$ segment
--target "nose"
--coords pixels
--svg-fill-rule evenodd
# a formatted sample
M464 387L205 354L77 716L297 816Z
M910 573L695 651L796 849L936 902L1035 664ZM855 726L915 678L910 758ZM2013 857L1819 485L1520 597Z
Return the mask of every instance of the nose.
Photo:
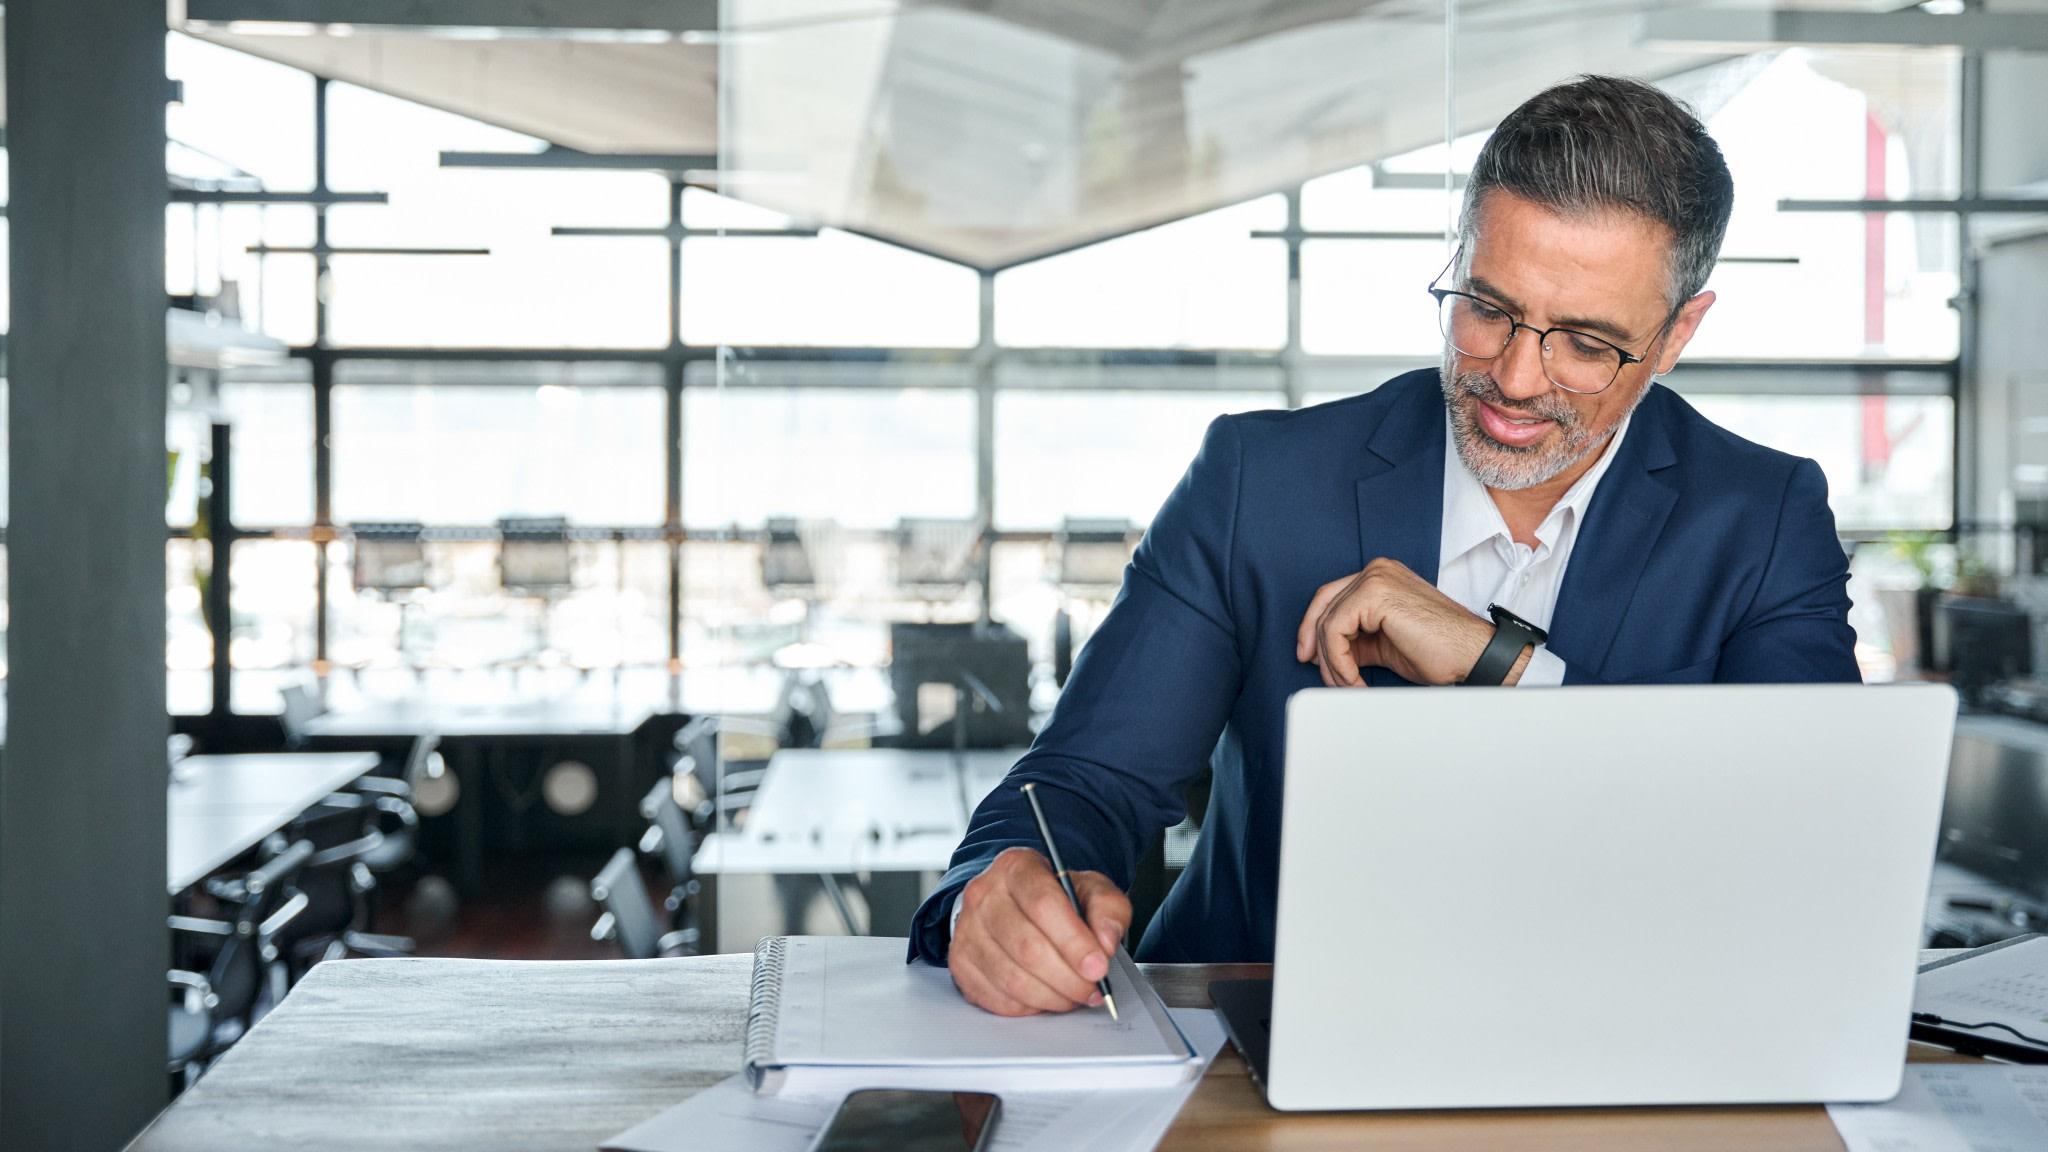
M1507 347L1495 361L1494 377L1504 396L1511 400L1528 400L1537 398L1550 391L1553 385L1545 374L1541 358L1541 339L1533 330L1517 328Z

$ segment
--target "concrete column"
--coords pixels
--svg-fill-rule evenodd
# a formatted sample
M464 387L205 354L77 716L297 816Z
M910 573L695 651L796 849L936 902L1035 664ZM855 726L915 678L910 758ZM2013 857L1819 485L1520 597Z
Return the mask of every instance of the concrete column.
M10 519L7 535L9 613L6 747L0 770L0 1140L9 1149L119 1150L166 1100L166 839L165 576L164 6L130 0L30 0L6 4L5 89L11 184Z

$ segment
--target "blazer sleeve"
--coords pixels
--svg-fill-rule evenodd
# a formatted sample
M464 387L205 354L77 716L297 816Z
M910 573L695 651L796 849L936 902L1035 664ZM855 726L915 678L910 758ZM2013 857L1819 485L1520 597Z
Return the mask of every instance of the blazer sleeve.
M1860 682L1862 676L1854 655L1855 633L1849 624L1848 561L1837 537L1824 476L1815 461L1803 458L1794 465L1783 494L1772 551L1752 603L1724 644L1715 679L1719 682L1785 683L1802 682Z
M950 910L960 889L1009 846L1043 847L1020 784L1033 781L1068 868L1104 872L1121 888L1129 889L1139 856L1156 835L1183 817L1183 788L1207 762L1239 693L1243 673L1231 600L1231 576L1242 466L1241 434L1230 416L1212 422L1199 453L1152 523L1125 571L1122 587L1106 618L1080 652L1055 709L1032 748L976 810L944 878L912 919L909 957L944 964L950 943Z

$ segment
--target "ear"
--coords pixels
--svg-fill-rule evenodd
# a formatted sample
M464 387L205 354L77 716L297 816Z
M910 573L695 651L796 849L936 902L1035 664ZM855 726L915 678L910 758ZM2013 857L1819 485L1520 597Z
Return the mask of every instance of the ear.
M1654 374L1660 376L1672 370L1716 297L1712 291L1703 291L1686 302L1672 323L1653 368Z

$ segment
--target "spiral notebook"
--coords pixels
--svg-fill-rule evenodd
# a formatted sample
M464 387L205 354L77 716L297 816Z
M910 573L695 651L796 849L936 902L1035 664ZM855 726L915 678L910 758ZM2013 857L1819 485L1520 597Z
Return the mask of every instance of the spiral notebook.
M1151 1087L1179 1083L1199 1074L1203 1061L1126 953L1120 949L1108 975L1122 1018L1115 1022L1101 1009L1019 1018L993 1016L963 1001L945 969L904 961L906 942L899 938L843 937L769 937L757 947L746 1035L745 1072L756 1093L839 1092L864 1087L1015 1091Z

